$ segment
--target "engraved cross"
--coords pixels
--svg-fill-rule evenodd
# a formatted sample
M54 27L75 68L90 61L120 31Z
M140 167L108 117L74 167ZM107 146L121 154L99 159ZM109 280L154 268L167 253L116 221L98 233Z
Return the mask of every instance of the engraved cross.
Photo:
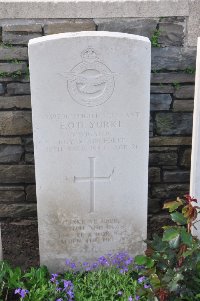
M89 182L90 184L90 210L89 212L91 213L95 211L95 182L110 182L111 180L111 178L114 172L114 168L110 175L106 177L96 177L95 174L95 157L89 157L90 165L90 176L88 177L75 177L74 175L74 182Z

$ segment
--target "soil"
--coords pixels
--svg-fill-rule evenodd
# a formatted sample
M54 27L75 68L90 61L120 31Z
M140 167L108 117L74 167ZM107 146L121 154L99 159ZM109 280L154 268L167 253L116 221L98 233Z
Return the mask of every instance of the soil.
M20 266L24 270L31 266L39 266L39 258L38 235L38 231L37 222L34 220L22 220L20 221L13 221L11 222L7 221L1 223L2 239L3 255L3 259L8 261L12 266Z

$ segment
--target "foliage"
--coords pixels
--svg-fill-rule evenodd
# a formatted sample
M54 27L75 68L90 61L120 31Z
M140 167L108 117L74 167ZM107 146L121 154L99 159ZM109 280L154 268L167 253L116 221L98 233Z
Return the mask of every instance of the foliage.
M158 40L160 36L160 30L158 29L156 29L153 34L151 38L152 47L160 47L160 44L159 46Z
M24 273L18 268L11 268L9 264L4 261L0 262L0 301L13 301L17 300L32 301L118 301L131 301L135 300L148 301L200 301L200 241L191 234L192 227L196 226L196 220L199 208L196 204L196 200L188 195L183 199L177 198L177 200L168 202L164 205L164 209L168 210L174 224L170 226L165 226L162 238L155 235L152 241L148 242L148 247L145 255L138 255L134 259L124 252L113 255L109 254L101 257L94 263L84 262L78 264L66 259L66 272L62 274L52 274L50 275L46 267L32 268L28 271Z
M191 67L186 68L184 71L186 72L184 73L191 74L195 74L195 68Z
M149 277L149 281L152 288L152 295L157 297L159 301L164 301L168 300L172 301L185 300L191 301L200 300L200 241L191 234L192 227L195 227L198 210L200 209L198 206L192 205L198 201L187 194L184 199L177 198L177 200L168 202L163 207L169 211L169 212L174 225L164 227L164 231L162 239L156 235L154 235L153 241L149 242L147 251L145 256L140 256L135 258L135 262L140 264L142 259L145 266L145 271L144 276ZM151 269L147 264L149 259L153 261Z

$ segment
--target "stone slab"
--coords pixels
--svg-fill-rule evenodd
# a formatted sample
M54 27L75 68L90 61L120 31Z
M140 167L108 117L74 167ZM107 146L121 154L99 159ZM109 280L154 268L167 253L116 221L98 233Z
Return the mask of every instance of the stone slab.
M127 34L103 32L82 32L76 33L54 35L32 40L29 45L29 54L33 119L37 194L39 236L40 240L40 256L41 264L47 265L51 271L62 271L65 267L65 258L71 258L75 260L93 260L107 253L114 253L124 250L133 255L143 252L143 241L146 237L147 217L148 157L149 113L150 91L150 41L146 38Z
M47 20L49 21L45 23L44 28L44 33L45 35L61 33L68 32L89 31L93 31L96 30L96 25L93 20L81 19L73 19L65 20L59 19L61 20Z
M9 135L27 135L32 133L32 129L31 112L25 111L1 111L0 114L0 135L4 136Z
M31 99L29 95L20 95L20 96L2 97L0 95L0 109L31 109Z
M27 48L25 47L11 47L7 46L3 45L5 46L0 46L0 60L11 60L15 59L22 60L27 60L28 58Z
M106 1L96 0L91 1L87 0L74 1L72 0L65 1L61 0L51 0L53 1L45 0L29 0L25 1L17 0L4 0L0 2L0 18L4 19L5 17L10 18L95 18L118 17L148 17L189 16L189 0L149 0L151 1L143 0L134 0L130 1L126 0L117 0L113 1L105 0Z
M195 90L194 109L193 128L192 145L192 149L191 168L190 189L190 194L196 198L198 199L198 203L200 204L200 89L199 85L200 75L200 38L198 38L198 46L196 68L196 81ZM200 228L199 223L197 223L198 231L194 230L195 234L197 234L200 239Z

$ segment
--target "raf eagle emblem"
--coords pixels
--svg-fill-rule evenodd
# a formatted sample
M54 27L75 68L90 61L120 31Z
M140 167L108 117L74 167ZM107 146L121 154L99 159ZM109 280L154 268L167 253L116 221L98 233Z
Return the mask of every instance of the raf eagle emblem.
M114 78L113 74L108 67L101 62L98 57L95 51L90 47L82 53L82 62L75 66L67 75L68 85L68 89L69 93L74 100L78 103L85 106L95 106L100 105L106 102L111 96L113 92L114 86Z

